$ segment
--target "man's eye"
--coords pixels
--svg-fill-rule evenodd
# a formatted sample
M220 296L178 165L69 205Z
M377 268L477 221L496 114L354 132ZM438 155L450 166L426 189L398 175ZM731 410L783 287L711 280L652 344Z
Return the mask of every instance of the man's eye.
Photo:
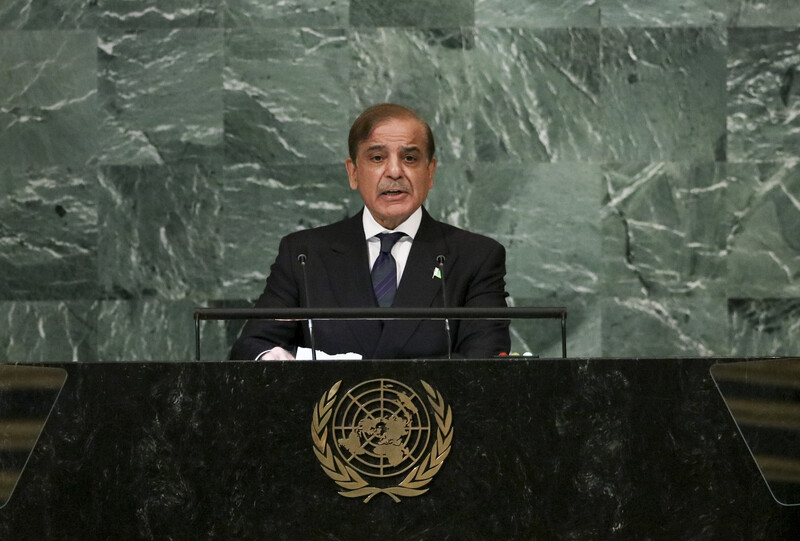
M383 161L382 160L382 156L378 155L376 155L370 157L370 161L377 162Z
M409 163L412 163L417 161L417 157L412 155L405 156L405 161Z

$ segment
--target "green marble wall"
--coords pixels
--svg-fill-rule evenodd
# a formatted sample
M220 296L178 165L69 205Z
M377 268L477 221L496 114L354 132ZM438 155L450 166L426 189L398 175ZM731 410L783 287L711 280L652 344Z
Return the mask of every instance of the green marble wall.
M281 235L344 217L360 208L358 195L348 189L344 168L346 130L359 109L388 99L412 105L430 120L438 139L440 167L427 205L435 216L497 238L508 247L509 288L515 305L567 305L571 356L800 355L800 4L794 0L559 0L408 0L400 3L381 0L198 0L140 1L4 0L0 10L0 361L113 361L193 358L193 306L247 306L259 293ZM514 325L515 348L556 357L560 352L556 322ZM224 358L239 325L208 322L203 329L204 358Z

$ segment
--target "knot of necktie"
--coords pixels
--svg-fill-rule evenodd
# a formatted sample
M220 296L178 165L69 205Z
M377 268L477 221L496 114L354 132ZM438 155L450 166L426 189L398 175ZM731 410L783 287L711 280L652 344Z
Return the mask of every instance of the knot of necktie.
M405 233L399 232L395 232L393 233L381 233L376 235L381 243L381 253L390 253L393 247L399 239L406 235Z

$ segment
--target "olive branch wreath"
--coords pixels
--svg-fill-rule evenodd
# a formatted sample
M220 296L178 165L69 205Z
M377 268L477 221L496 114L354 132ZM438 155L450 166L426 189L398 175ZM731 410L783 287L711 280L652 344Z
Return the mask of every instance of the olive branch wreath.
M321 397L313 412L311 430L315 453L325 473L343 489L339 494L349 498L365 497L364 502L368 502L376 495L382 493L391 497L395 502L399 502L401 497L413 497L421 495L428 491L427 485L438 472L450 451L453 436L451 408L445 404L443 396L424 381L420 380L428 395L428 399L434 411L438 429L436 438L429 453L418 466L414 467L398 485L386 488L373 487L354 469L335 456L332 446L328 445L328 426L341 380L333 385L330 390Z

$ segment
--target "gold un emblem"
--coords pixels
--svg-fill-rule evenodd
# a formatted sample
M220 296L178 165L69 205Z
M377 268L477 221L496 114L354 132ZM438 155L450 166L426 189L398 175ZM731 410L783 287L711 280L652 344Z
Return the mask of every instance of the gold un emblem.
M392 379L376 379L360 383L337 399L341 381L336 382L321 398L314 409L311 429L315 453L324 471L341 488L340 495L351 498L364 498L365 503L381 492L399 503L401 497L416 497L428 491L427 486L439 470L450 451L453 433L451 408L445 404L442 395L424 381L420 381L433 414L434 427L425 402L411 387Z

